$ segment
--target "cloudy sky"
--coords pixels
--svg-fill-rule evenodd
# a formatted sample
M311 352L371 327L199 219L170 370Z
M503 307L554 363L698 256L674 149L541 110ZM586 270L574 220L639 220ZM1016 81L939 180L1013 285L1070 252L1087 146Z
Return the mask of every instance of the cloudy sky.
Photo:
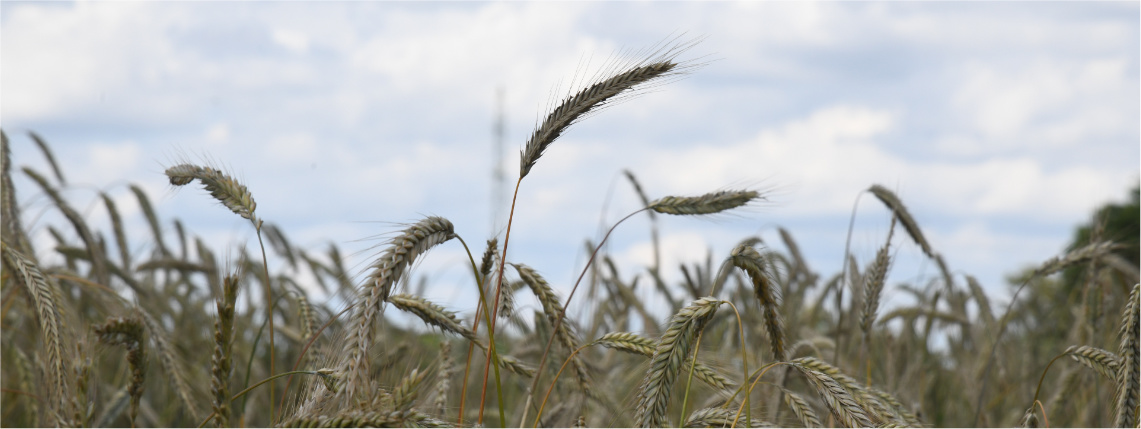
M755 234L782 251L777 226L795 235L812 268L827 276L840 270L850 212L860 193L876 182L894 190L911 210L931 243L957 274L975 274L994 294L1007 295L1004 275L1062 252L1071 233L1098 205L1122 199L1139 180L1139 8L1137 3L712 3L598 2L566 3L151 3L4 3L0 4L2 127L13 138L14 162L49 171L26 133L33 130L49 141L72 186L66 195L102 229L107 223L97 190L114 195L140 251L148 234L127 183L148 188L162 217L177 217L216 246L217 254L253 238L248 225L194 190L172 191L161 172L175 162L208 160L232 171L253 191L262 219L281 225L295 243L320 252L330 241L356 254L348 264L363 267L387 234L425 215L445 216L475 248L503 229L506 207L496 210L493 170L498 161L505 165L507 187L517 179L518 152L545 109L616 53L641 50L675 37L702 41L679 57L697 66L680 79L613 106L573 127L549 149L522 184L508 258L535 267L555 284L568 289L583 264L582 242L640 205L621 171L635 172L651 198L749 186L769 193L768 201L731 216L663 220L660 226L667 276L678 279L677 261L721 260L738 240ZM451 243L433 251L418 271L431 279L427 297L470 312L462 246ZM618 228L609 249L629 278L651 260L648 220L640 215ZM859 201L851 249L864 264L885 238L890 213L866 193ZM900 234L889 282L923 284L937 276L937 268ZM30 223L43 232L48 202L22 176L17 184ZM496 92L503 91L504 151L495 153Z

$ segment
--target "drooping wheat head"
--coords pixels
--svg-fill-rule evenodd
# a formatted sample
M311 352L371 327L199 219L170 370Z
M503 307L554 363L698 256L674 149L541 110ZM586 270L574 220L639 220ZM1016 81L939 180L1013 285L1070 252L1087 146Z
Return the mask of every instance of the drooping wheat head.
M95 326L94 330L102 342L112 345L123 345L127 351L126 359L131 369L132 375L128 390L130 397L130 419L132 427L136 426L139 407L144 387L146 362L144 331L144 325L138 317L111 317L103 324Z
M363 391L368 382L368 355L375 329L375 322L381 313L383 304L388 298L392 289L403 277L405 272L418 256L435 246L455 237L453 223L442 217L430 216L410 226L392 240L389 246L374 263L364 286L365 290L355 303L354 315L350 322L349 335L344 348L346 386L340 393L351 399Z
M897 196L893 192L879 184L875 184L867 190L874 195L890 209L914 241L928 257L934 258L935 256L929 244L922 233L917 223L908 210Z
M651 360L651 366L639 389L639 401L635 420L640 427L659 427L667 425L666 414L674 384L692 349L697 335L712 318L716 310L723 301L707 296L694 301L671 317Z
M739 245L730 254L730 262L733 266L745 271L752 282L754 294L762 307L765 329L769 336L771 350L776 361L783 361L787 359L783 321L780 314L780 291L770 273L772 268L761 254L753 246Z

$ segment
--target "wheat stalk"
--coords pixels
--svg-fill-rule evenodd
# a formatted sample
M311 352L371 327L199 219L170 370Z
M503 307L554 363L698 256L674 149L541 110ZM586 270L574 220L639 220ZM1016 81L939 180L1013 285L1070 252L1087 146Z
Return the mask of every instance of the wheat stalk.
M639 389L639 401L635 420L640 427L659 427L667 424L666 414L673 386L683 366L683 361L690 353L696 335L712 318L716 310L723 301L710 297L695 300L670 318L667 329L662 336L651 360L651 366Z
M354 315L350 325L350 333L344 349L346 360L346 386L341 392L351 398L362 391L367 386L368 368L367 358L374 332L374 323L391 291L417 257L433 247L454 237L454 228L451 222L444 218L433 216L424 219L410 226L392 240L389 246L384 252L372 265L373 271L369 276L365 287L367 293L358 298Z

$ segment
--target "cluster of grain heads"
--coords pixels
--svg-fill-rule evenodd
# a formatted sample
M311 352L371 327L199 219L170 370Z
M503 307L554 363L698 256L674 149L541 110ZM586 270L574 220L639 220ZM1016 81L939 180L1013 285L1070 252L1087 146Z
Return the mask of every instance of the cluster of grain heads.
M361 393L368 386L369 370L368 362L369 351L375 331L375 322L381 315L383 303L388 300L392 288L399 282L416 258L433 247L449 240L455 236L453 224L445 218L433 216L424 219L410 226L392 240L384 252L373 264L364 289L354 305L355 311L350 323L348 337L344 349L346 385L341 392L350 399Z
M128 388L128 392L130 396L130 419L132 427L136 426L138 411L144 387L146 362L144 331L144 324L136 317L113 317L107 320L104 324L95 326L94 330L102 342L112 345L122 345L127 351L126 359L130 367L132 376Z
M713 317L716 310L724 301L707 296L694 301L669 318L667 329L662 335L654 352L649 369L639 389L639 401L636 411L636 424L641 427L662 427L668 425L667 410L673 390L673 386L683 368L683 364L693 348L696 336Z

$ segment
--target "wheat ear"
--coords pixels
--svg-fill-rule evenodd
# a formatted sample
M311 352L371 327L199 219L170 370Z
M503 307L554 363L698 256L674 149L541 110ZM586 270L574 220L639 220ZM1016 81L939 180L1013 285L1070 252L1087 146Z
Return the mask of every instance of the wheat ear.
M891 259L890 252L890 244L894 227L894 219L886 241L878 251L875 259L867 270L863 279L865 283L864 290L864 306L861 318L861 327L866 341L871 332L871 326L875 319L878 310L880 298L884 286Z
M794 392L784 391L784 396L785 402L801 422L807 428L820 428L821 424L816 414L804 398Z
M899 198L891 191L879 184L875 184L867 190L874 195L890 209L916 244L920 246L922 250L928 257L935 258L935 255L916 222Z
M143 308L135 309L150 334L149 337L158 355L159 361L163 369L167 374L179 398L188 409L190 416L198 416L199 414L195 401L191 399L190 389L186 383L184 374L176 360L172 347L169 343L163 327Z
M753 284L754 295L760 303L762 308L765 328L769 336L772 353L776 361L786 361L786 355L783 322L779 311L780 303L779 289L770 274L771 270L763 256L752 246L740 245L730 253L730 262L733 266L745 271Z
M1100 241L1102 242L1092 243L1069 252L1061 257L1054 257L1046 261L1037 269L1033 273L1034 277L1048 276L1069 266L1108 254L1119 246L1110 241Z
M1120 359L1116 354L1099 348L1087 346L1070 346L1064 353L1069 355L1072 359L1112 380L1117 380L1117 376L1120 366Z
M640 85L669 75L679 64L673 60L680 51L671 49L666 54L650 60L640 62L604 80L595 83L567 98L550 112L543 122L536 128L521 152L520 167L520 180L525 177L550 144L554 142L563 132L589 112L602 107L615 97Z
M594 341L594 343L610 348L647 357L652 357L658 345L657 341L629 332L612 332L606 334ZM694 367L694 375L707 384L717 389L727 389L733 387L733 382L723 375L701 362L697 362Z
M128 392L130 396L130 417L132 428L136 426L139 405L144 387L146 362L144 332L144 325L136 316L126 318L120 317L109 318L104 324L93 327L95 332L103 342L113 345L121 345L125 347L128 353L126 358L132 372L131 382L128 388Z
M719 407L713 407L696 410L687 417L683 427L689 428L724 427L732 427L735 422L735 413L731 410ZM754 419L749 423L748 427L757 427L761 428L770 427L774 427L771 423L758 419Z
M569 353L577 349L579 341L566 320L559 321L564 317L561 301L547 281L533 269L523 264L510 263L516 269L524 283L528 286L540 301L547 319L553 328L557 329L554 334L562 345L566 348ZM590 392L589 378L586 366L579 355L572 356L572 362L579 386L585 394Z
M70 375L63 351L68 348L64 345L63 327L57 297L53 291L54 285L49 283L36 264L5 242L0 242L0 251L3 255L3 260L8 272L15 273L27 290L27 295L31 298L44 340L44 347L46 351L50 394L49 409L58 414L62 414L71 395L68 381Z
M238 289L238 276L227 276L223 282L223 293L216 302L217 314L217 320L215 324L215 347L212 362L212 368L211 391L214 395L213 407L215 424L219 427L229 427L230 407L229 379L232 372L232 354L235 308Z
M835 367L814 357L804 357L793 360L802 366L826 374L851 393L859 406L865 411L872 422L877 424L892 423L904 423L907 419L898 411L887 405L881 397L890 395L874 393L874 389L861 384Z
M81 215L70 206L53 186L42 175L25 166L22 170L39 185L73 226L84 243L91 258L92 269L97 282L104 285L109 284L109 278L106 266L106 260L103 256L102 248Z
M393 409L397 411L404 411L408 410L417 398L419 393L418 389L428 373L414 368L410 373L403 377L394 389L392 393Z
M26 235L21 223L19 209L15 189L12 183L10 143L6 134L0 129L0 222L3 226L0 230L0 235L4 242L10 243L19 251L24 254L33 254L30 242Z
M357 393L361 393L367 385L368 369L368 354L375 328L374 323L391 291L417 257L433 247L455 237L453 224L445 218L432 216L424 219L410 226L392 240L389 246L384 252L372 265L373 269L368 278L364 293L356 300L354 316L349 326L350 332L344 351L347 359L346 386L341 392L351 398Z
M635 421L642 427L661 427L667 424L667 410L674 384L683 366L683 362L692 349L695 337L712 318L722 301L709 296L695 300L670 318L667 329L663 334L653 355L650 368L639 390L639 402Z
M839 422L848 427L870 427L877 426L871 419L852 394L832 377L823 372L812 369L814 365L805 365L802 358L791 361L795 367L800 370L813 385L818 394Z
M452 369L451 346L449 341L443 341L440 345L439 357L440 359L440 369L437 375L436 397L434 402L433 409L438 415L443 416L447 413L447 395L450 388L450 381Z
M757 191L747 190L731 190L714 192L695 197L688 197L666 196L653 201L646 207L655 212L676 215L701 215L718 213L745 205L761 197Z
M260 223L255 215L256 203L247 187L239 182L234 178L215 168L199 166L191 164L180 164L168 168L165 172L172 186L183 186L197 179L211 195L222 204L236 214L251 221L260 230Z
M446 310L440 306L422 298L406 294L397 294L388 296L388 301L401 310L414 314L426 323L440 328L446 331L462 336L470 341L478 342L477 338L471 329L464 327L454 313Z
M1119 330L1120 339L1118 355L1120 364L1116 379L1118 386L1115 395L1115 427L1137 427L1138 421L1139 394L1141 396L1141 382L1138 371L1139 339L1139 320L1141 320L1141 302L1139 302L1139 291L1141 291L1141 283L1133 287L1123 313L1121 326Z

